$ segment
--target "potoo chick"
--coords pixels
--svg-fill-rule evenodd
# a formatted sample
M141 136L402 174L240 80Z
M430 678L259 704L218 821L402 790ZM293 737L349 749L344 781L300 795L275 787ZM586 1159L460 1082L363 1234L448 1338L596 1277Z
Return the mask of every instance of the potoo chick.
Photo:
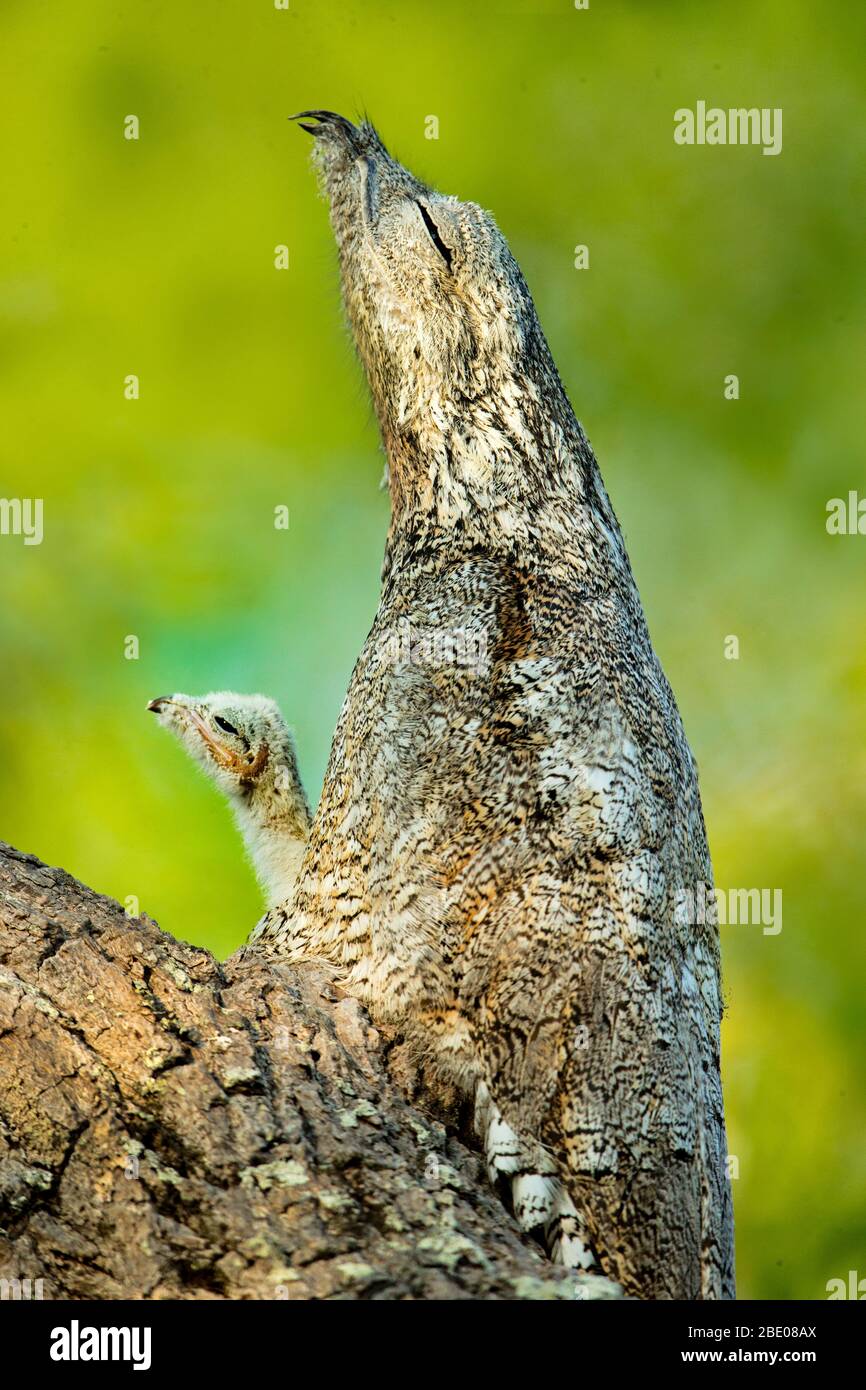
M228 798L268 907L284 901L293 889L310 828L310 811L298 768L294 740L277 704L268 697L224 691L194 697L179 693L152 699L146 707L164 727L174 733L187 751Z

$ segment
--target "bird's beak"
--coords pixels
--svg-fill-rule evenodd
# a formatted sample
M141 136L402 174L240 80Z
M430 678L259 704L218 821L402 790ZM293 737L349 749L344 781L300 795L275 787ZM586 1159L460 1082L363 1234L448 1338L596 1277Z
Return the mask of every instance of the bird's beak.
M218 757L224 761L230 758L230 753L214 735L210 727L194 708L188 707L187 714L190 722L204 742L209 746Z
M171 713L172 722L180 728L192 729L211 750L216 760L225 766L232 766L234 761L233 754L215 736L210 727L194 707L185 700L163 695L152 700L146 706L147 710L158 715Z
M157 697L149 702L146 707L149 712L160 713L166 705L170 705L174 703L171 697Z
M328 110L305 110L290 118L315 140L315 159L324 188L332 204L332 215L336 214L335 200L342 206L338 221L356 224L359 211L369 223L375 222L381 197L386 185L400 188L417 185L417 181L401 166L392 160L374 127L366 120L357 126L344 117ZM338 243L342 236L338 230Z
M315 137L324 135L342 139L352 146L357 148L360 136L360 130L345 118L333 112L322 110L305 110L287 118L299 123L301 129Z

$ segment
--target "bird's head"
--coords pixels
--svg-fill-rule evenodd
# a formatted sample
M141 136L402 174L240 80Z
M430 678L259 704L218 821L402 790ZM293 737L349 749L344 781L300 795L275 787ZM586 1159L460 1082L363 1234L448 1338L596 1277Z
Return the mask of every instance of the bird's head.
M358 125L328 111L307 111L294 118L315 138L314 157L327 198L340 257L343 294L348 317L369 382L392 471L435 454L437 439L447 439L447 455L460 451L461 438L468 441L466 466L477 471L479 484L495 471L497 454L532 443L532 412L561 387L524 280L508 245L491 216L477 205L435 192L389 155L374 127L367 120Z
M248 803L259 796L296 798L300 787L294 746L290 732L276 703L260 695L245 695L232 692L218 692L196 697L181 694L159 697L149 702L147 709L155 714L161 724L175 733L187 750L204 768L225 793L235 800Z

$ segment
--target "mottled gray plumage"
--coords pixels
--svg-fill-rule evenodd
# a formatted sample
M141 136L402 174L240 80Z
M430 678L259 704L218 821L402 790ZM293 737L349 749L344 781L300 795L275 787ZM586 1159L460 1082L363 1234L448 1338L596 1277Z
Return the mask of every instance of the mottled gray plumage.
M387 455L392 507L379 610L355 669L336 732L321 800L292 901L269 913L255 937L259 946L294 958L327 957L378 1019L400 1028L451 1083L473 1097L489 1166L526 1230L536 1230L556 1257L641 1297L714 1298L733 1294L732 1222L719 1068L719 954L716 928L679 923L677 892L712 880L695 768L670 688L654 655L621 533L590 447L565 395L520 270L494 221L477 206L435 193L390 158L374 129L321 111L306 114L337 239L347 314L368 379Z

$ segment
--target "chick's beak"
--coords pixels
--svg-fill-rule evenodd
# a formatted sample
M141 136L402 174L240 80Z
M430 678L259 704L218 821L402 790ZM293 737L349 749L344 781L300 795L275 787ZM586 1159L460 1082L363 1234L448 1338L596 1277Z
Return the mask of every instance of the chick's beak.
M188 733L194 731L211 752L216 762L227 768L232 768L236 762L235 754L216 735L206 720L195 706L186 699L173 696L160 696L147 703L147 710L159 716L166 715L177 732Z
M149 702L146 707L147 711L157 713L162 712L164 706L172 703L171 697L164 696L162 697L157 697Z
M190 705L184 704L180 706L184 711L188 727L194 729L202 741L211 751L213 757L219 764L230 769L234 767L237 761L233 750L222 742L196 708Z

